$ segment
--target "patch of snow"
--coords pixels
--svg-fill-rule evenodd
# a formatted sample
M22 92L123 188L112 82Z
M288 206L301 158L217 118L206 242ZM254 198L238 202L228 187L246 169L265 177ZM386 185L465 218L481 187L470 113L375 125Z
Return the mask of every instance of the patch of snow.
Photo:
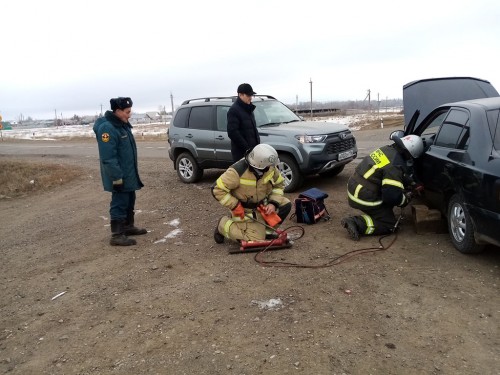
M270 299L266 301L262 301L254 300L251 301L251 304L256 305L261 309L274 310L280 309L283 305L283 304L280 298L275 298L277 299Z

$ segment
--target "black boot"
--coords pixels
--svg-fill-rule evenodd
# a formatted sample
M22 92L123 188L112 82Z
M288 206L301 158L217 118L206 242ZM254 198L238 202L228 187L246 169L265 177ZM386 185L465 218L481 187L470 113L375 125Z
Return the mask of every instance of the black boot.
M214 241L219 244L221 244L223 243L225 239L223 235L219 232L218 227L218 223L219 225L220 220L219 220L214 230Z
M355 221L353 217L347 217L349 218L344 218L341 220L341 224L348 232L352 240L357 241L358 241L360 237L359 230Z
M125 234L125 220L111 220L111 228L112 236L110 240L110 245L115 246L127 246L136 245L136 240L128 238Z
M124 230L125 235L129 236L134 235L142 235L147 234L147 230L143 228L139 228L134 226L134 213L133 211L129 213L128 213L125 225Z

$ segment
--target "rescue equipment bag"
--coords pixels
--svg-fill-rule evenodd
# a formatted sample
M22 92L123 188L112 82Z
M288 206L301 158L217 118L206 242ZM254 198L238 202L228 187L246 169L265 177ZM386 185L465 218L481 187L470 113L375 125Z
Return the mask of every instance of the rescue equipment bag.
M323 201L329 196L326 192L316 188L311 188L299 194L295 201L294 200L295 212L290 216L296 218L297 223L314 224L321 220L325 221L330 219L330 216Z

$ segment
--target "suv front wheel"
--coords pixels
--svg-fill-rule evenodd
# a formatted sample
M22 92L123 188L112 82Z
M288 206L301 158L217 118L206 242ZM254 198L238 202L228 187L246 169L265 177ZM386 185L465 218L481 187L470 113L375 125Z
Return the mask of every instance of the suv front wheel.
M194 158L191 154L187 152L182 152L176 159L176 168L177 174L181 181L185 183L192 183L196 182L202 178L203 174L203 169L200 168Z
M280 163L278 164L278 168L285 180L285 185L284 192L289 193L294 191L298 189L302 185L303 181L303 177L294 158L288 155L281 154L279 155Z

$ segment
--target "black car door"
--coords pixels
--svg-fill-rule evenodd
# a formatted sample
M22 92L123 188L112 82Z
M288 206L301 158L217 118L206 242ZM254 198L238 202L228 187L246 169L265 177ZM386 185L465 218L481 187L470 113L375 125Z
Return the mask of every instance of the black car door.
M426 145L426 151L417 163L417 175L424 185L425 195L431 204L445 212L447 203L446 198L449 191L463 191L466 186L465 195L473 194L479 186L474 181L478 180L472 170L472 161L467 151L470 139L470 131L468 126L469 116L467 111L456 108L452 108L445 112L437 113L418 128ZM433 130L439 125L437 133Z

